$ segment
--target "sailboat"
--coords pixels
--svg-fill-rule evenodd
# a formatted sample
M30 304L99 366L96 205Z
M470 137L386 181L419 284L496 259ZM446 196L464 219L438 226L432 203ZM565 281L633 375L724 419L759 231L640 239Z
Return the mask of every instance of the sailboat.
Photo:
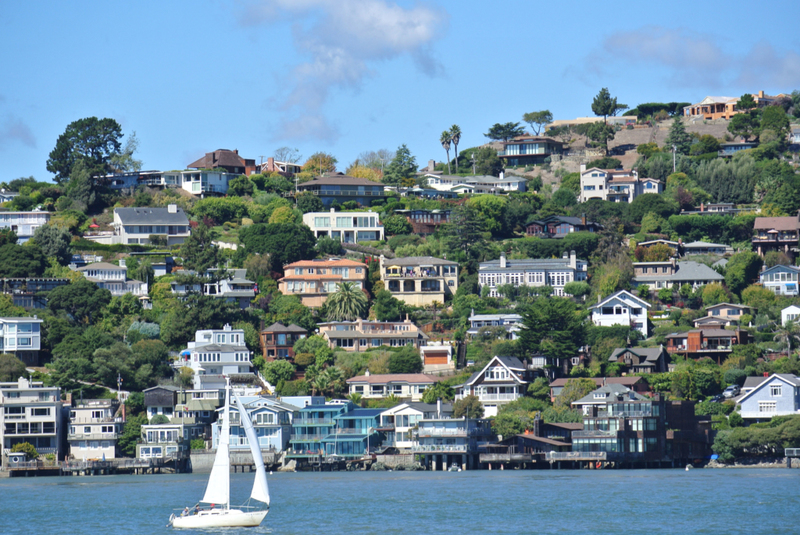
M228 378L219 442L214 462L205 493L200 503L211 505L201 508L198 503L192 511L185 510L180 516L171 515L169 524L176 528L241 527L258 527L269 511L270 499L266 477L266 472L257 436L251 420L238 396L234 396L241 423L245 431L256 468L256 472L250 498L244 505L234 509L230 508L230 458L229 454L230 432L230 383ZM252 500L262 502L265 506L249 506Z

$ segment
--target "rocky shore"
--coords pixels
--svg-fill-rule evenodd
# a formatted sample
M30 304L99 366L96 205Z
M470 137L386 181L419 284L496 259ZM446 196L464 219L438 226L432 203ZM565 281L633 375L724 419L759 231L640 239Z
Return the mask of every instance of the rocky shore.
M739 459L732 463L723 463L716 460L711 461L705 466L708 468L786 468L790 465L787 462L787 458L783 457L778 457L774 458L747 458ZM791 468L800 468L800 458L793 458L791 461Z

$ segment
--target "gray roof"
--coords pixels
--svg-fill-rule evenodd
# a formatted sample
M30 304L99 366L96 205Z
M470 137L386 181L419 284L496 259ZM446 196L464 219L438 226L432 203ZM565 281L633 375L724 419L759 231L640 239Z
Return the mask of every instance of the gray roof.
M632 348L616 348L609 358L609 362L617 362L619 355L629 351L632 353L641 357L645 357L645 362L652 364L658 361L664 351L663 347L642 348L644 347L636 347Z
M177 208L176 213L170 213L168 208L136 207L138 208L115 208L114 212L118 215L123 225L189 225L188 219L182 208Z
M500 320L516 320L521 321L523 317L519 314L512 313L508 314L474 314L469 317L469 320L489 321Z
M620 384L608 384L593 391L584 397L572 402L572 405L595 404L605 404L609 402L616 401L619 396L625 396L637 401L641 401L647 398L637 393L625 386ZM596 393L603 393L608 395L604 398L595 398Z
M724 244L719 244L700 241L694 241L696 242L687 243L682 246L685 248L694 248L692 247L705 248L711 247L718 248L728 248L730 247Z
M776 376L781 378L790 384L800 387L800 378L792 374L774 374L767 377L756 376L754 377L747 377L743 387L745 389L753 389L758 387L765 382Z
M288 327L279 322L276 322L263 330L262 332L290 332L307 333L307 330L294 324L290 324Z
M676 273L669 275L638 276L633 279L638 282L659 281L720 281L725 280L723 276L711 268L704 264L692 261L677 262L677 269Z
M95 262L76 269L77 271L84 272L90 270L100 269L103 270L122 271L126 271L126 267L122 267L117 265L105 262Z
M496 271L518 271L522 269L571 269L568 258L560 258L556 259L506 259L506 268L501 268L499 259L479 263L479 270ZM586 261L578 260L578 263Z
M419 402L406 402L405 405L418 411L423 412L435 412L437 409L437 404L435 403L430 404ZM442 403L442 413L453 413L453 407L452 403Z
M388 259L384 260L386 264L392 266L396 265L399 266L410 266L433 265L457 265L457 262L438 258L429 256L415 256L411 257L407 257Z
M207 345L197 346L190 351L197 352L229 352L248 351L246 346L233 345L221 344L205 344Z
M651 306L649 303L627 291L628 290L621 290L611 295L610 295L593 306L589 307L589 309L595 309L601 307L609 301L620 296L622 296L628 300L632 300L637 302L645 308L650 308Z

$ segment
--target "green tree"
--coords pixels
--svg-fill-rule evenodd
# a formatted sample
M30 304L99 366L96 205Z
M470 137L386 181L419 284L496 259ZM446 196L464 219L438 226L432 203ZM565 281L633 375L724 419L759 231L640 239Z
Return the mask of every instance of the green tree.
M397 186L412 186L414 176L417 170L417 164L414 156L411 155L410 151L406 145L402 144L397 150L394 158L385 169L383 180L385 184Z
M119 448L123 455L131 457L136 456L136 445L141 437L141 426L148 423L146 414L139 415L128 418L124 426L123 431L118 443Z
M591 107L593 113L597 116L602 116L604 119L604 124L607 124L607 116L615 116L618 112L623 111L629 107L623 104L618 104L616 97L611 97L609 90L606 88L602 88L594 98Z
M58 227L51 225L44 225L37 228L34 232L34 241L46 257L53 257L62 265L66 265L71 258L69 247L72 237L69 231L64 228Z
M492 429L496 435L501 436L505 439L522 433L526 430L526 426L521 417L516 414L504 412L502 412L491 420Z
M377 321L397 321L401 320L404 311L406 307L404 303L393 296L388 290L383 289L376 292L373 308Z
M448 242L450 248L465 252L473 245L482 241L482 234L485 229L485 225L484 220L478 210L471 206L466 204L455 206L451 212L450 223L442 224L442 232Z
M142 161L134 158L134 153L139 149L139 141L134 130L126 141L122 150L112 155L109 160L109 165L112 171L116 173L133 172L139 172L142 168Z
M393 352L389 358L388 366L389 368L389 373L398 374L421 373L423 365L422 361L416 349L411 345L407 345L399 351Z
M104 175L111 170L109 163L112 156L120 152L120 140L123 136L120 125L113 119L90 117L75 121L69 124L64 132L58 137L55 148L50 152L47 162L47 170L55 174L54 180L58 185L71 177L75 165L79 162L83 162L89 170L91 175Z
M587 295L591 292L591 287L587 282L583 281L573 281L568 283L564 287L564 293L565 293L574 297L581 297Z
M37 246L23 246L8 243L10 244L0 246L0 277L5 278L13 278L40 277L44 272L47 266L47 262L45 257Z
M345 281L337 284L337 290L329 296L325 303L325 309L327 316L330 321L353 321L363 316L366 312L368 304L368 300L366 295L362 289L352 282Z
M559 188L552 197L552 201L555 205L563 207L568 207L573 206L577 203L577 199L575 193L571 190L564 188Z
M728 131L735 136L741 137L746 143L750 137L754 135L756 129L756 125L750 114L746 113L740 113L735 115L731 118L727 128Z
M443 402L452 401L455 396L455 392L453 388L445 383L437 381L432 385L428 386L423 392L422 403L432 404L437 403L437 400L441 398Z
M324 206L319 197L309 192L301 193L296 196L297 207L302 213L316 212L324 211Z
M18 241L18 237L15 231L9 228L0 229L0 247L8 244L17 245Z
M239 230L239 240L246 246L242 250L242 254L252 253L269 254L274 270L281 270L284 265L301 260L308 260L314 258L316 241L314 235L307 226L288 223L265 223L247 226Z
M534 135L538 136L545 126L553 121L553 114L548 110L543 110L541 111L526 113L523 116L523 121L529 124Z
M255 188L254 184L246 175L242 175L230 181L228 187L228 194L235 195L240 197L245 196L252 196Z
M738 295L748 286L757 279L763 263L763 259L756 253L749 251L742 251L732 255L726 266L725 278L725 282L729 290Z
M571 403L589 394L597 388L595 382L590 379L584 378L577 378L568 380L558 396L555 399L554 408L565 408L570 409Z
M309 173L313 176L318 176L327 173L332 173L336 171L336 165L339 161L331 154L321 152L317 152L310 156L302 167L303 172Z
M559 359L571 358L577 354L579 349L584 343L585 334L582 315L577 311L574 303L569 299L553 297L549 298L540 297L523 312L523 327L520 332L520 344L531 354L542 354Z
M723 285L718 283L712 283L704 286L702 293L703 303L706 307L725 302L730 301L730 295Z
M14 382L25 375L26 367L24 363L12 354L2 353L0 356L0 382Z
M790 129L790 122L788 117L782 106L768 106L763 110L760 127L761 127L761 131L771 130L776 133L778 140L785 140L789 133Z
M461 130L459 126L454 124L451 127L449 132L451 140L454 146L455 158L455 172L458 173L458 146L462 134Z
M739 99L736 104L736 109L746 112L756 108L757 104L752 94L748 93L744 93Z
M275 386L282 382L291 380L292 377L295 371L295 367L289 362L285 360L276 360L271 362L265 362L261 367L261 372L269 383Z
M503 169L503 165L495 150L490 147L481 147L475 150L472 150L471 155L475 160L474 171L476 175L498 176Z
M495 141L507 141L510 139L524 134L524 128L520 126L520 122L509 122L504 124L498 123L494 124L484 136Z
M669 149L674 147L676 153L685 155L690 153L693 137L686 130L681 117L676 115L674 118L667 137L665 141L665 148Z
M326 256L338 256L344 253L340 239L327 236L322 236L317 239L316 251L321 255Z
M212 243L213 237L210 228L202 222L192 229L191 235L185 240L180 249L180 253L183 259L185 268L195 271L200 274L206 273L208 269L219 265L221 258L219 248Z
M404 216L400 215L390 215L383 219L384 232L389 236L409 234L412 232L412 226Z
M93 282L82 278L70 284L56 288L49 293L47 306L50 311L56 314L60 311L66 312L77 323L91 325L100 315L104 307L110 303L112 296L109 290L100 288Z
M456 418L460 418L464 417L472 419L482 418L484 415L484 409L478 397L474 395L468 395L461 399L454 402L453 407L453 416Z
M608 144L610 140L614 139L615 135L615 130L613 126L605 123L596 122L587 126L586 133L587 138L592 141L592 145L603 149L606 155L608 154Z

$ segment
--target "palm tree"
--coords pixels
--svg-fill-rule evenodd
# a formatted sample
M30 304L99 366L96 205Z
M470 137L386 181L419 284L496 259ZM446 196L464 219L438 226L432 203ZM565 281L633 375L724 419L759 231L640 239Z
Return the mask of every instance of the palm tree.
M450 168L450 164L449 151L451 142L450 131L445 131L441 134L440 141L444 149L446 150L447 157L448 175L451 171Z
M337 367L333 366L325 369L319 377L323 377L328 386L328 391L332 397L339 391L341 390L344 384L344 373Z
M343 282L338 284L337 291L330 296L326 302L327 315L329 320L336 321L353 321L362 316L367 309L368 303L366 294L353 282Z
M453 125L449 131L450 137L455 149L455 166L456 174L458 174L458 152L457 147L462 133L458 125Z
M797 324L792 321L788 321L785 325L778 326L775 332L774 340L783 342L787 348L787 355L791 355L792 349L792 342L796 340L800 342L800 324Z
M319 374L311 384L312 386L312 395L320 394L324 395L330 388L330 383L327 377L324 372Z

